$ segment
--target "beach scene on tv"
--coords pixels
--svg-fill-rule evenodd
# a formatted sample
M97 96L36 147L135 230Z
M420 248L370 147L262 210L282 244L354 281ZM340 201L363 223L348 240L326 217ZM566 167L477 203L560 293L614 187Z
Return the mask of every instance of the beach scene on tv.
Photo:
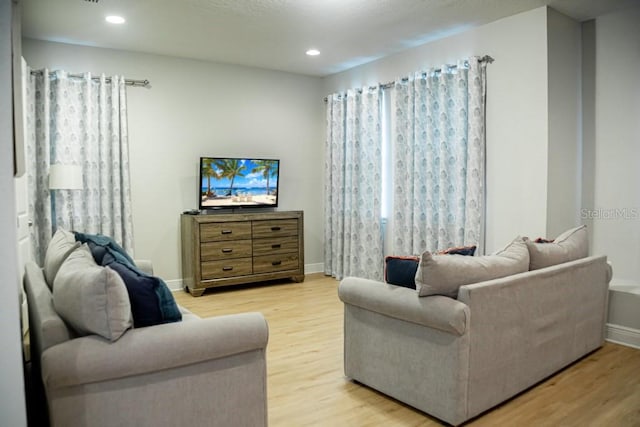
M279 164L277 160L202 158L201 163L201 201L200 205L202 209L222 207L247 206L277 206L277 197Z

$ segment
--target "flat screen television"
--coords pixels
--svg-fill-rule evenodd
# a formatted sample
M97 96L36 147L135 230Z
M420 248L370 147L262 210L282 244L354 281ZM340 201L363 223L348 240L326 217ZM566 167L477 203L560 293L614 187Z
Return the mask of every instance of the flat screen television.
M201 157L199 167L199 210L208 210L242 208L248 207L257 208L278 207L279 181L279 160L271 159Z

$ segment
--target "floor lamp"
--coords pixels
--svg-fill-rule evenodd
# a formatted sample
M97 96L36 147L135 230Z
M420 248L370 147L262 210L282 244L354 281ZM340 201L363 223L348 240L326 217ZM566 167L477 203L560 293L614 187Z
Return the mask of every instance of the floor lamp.
M52 231L53 233L57 230L55 191L57 190L62 191L79 190L83 189L82 166L63 164L54 164L50 166L49 173L49 188L51 192Z

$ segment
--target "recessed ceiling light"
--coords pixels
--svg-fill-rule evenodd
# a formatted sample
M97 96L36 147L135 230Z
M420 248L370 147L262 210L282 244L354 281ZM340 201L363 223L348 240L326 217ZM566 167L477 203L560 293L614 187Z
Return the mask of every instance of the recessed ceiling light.
M125 23L125 19L123 17L114 15L110 15L105 18L106 21L113 24L121 24Z
M320 54L320 51L316 49L310 49L306 51L306 54L310 56L316 56Z

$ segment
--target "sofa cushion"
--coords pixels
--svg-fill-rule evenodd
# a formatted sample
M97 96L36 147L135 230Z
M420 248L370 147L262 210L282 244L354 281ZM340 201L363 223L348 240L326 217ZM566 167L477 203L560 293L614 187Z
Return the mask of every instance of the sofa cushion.
M132 326L131 308L126 288L120 276L113 270L107 267L98 266L95 262L87 245L82 245L70 254L60 268L54 282L53 295L54 306L58 314L80 335L96 334L114 342L128 329Z
M544 242L531 241L527 237L525 240L529 252L530 258L529 270L534 270L578 259L583 258L588 256L588 239L586 227L587 226L583 225L578 227L567 230L552 241L545 240Z
M415 276L418 267L420 256L396 256L392 255L385 257L385 267L384 272L385 282L393 285L416 289ZM438 251L437 254L448 255L463 255L472 256L475 254L476 246L467 246L453 247Z
M46 281L50 289L52 289L56 274L65 260L75 249L79 247L81 243L75 240L74 234L61 228L58 228L49 243L46 250L43 269Z
M117 259L108 251L102 258L102 265L110 267L120 275L126 287L131 305L134 327L142 327L179 321L183 318L172 294L164 282L160 279L147 274L126 262Z
M503 249L491 255L477 257L458 255L443 255L433 254L428 251L422 254L415 278L417 290L420 296L443 295L456 298L460 286L467 284L475 283L507 276L527 271L529 266L529 254L527 247L522 238L518 237Z

